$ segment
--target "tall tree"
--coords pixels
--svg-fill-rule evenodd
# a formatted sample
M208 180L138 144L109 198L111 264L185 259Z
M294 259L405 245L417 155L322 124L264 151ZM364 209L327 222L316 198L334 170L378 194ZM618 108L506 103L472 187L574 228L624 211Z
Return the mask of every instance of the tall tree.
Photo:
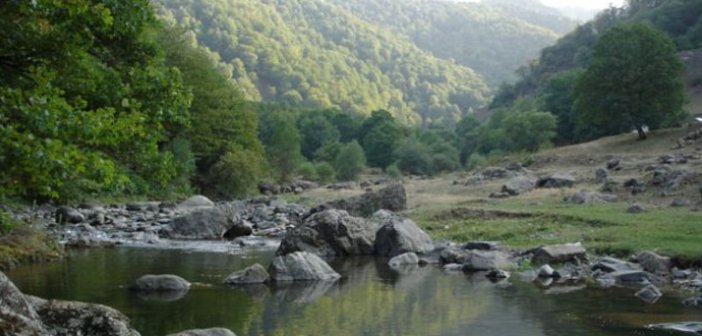
M676 49L670 38L650 25L642 23L620 25L606 32L596 44L590 64L577 84L575 89L578 127L595 137L620 133L635 128L638 132L640 139L646 139L645 126L654 129L659 127L668 116L677 114L682 108L684 97L683 84L681 80L682 63L676 54Z

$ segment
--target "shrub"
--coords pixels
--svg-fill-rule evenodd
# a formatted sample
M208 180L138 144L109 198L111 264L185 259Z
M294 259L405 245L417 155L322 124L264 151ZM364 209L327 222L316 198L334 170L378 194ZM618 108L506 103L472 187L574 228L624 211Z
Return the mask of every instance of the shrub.
M215 165L210 170L208 187L215 196L227 198L246 195L253 191L261 175L263 164L261 156L256 152L244 149L238 145L231 145L226 153L222 155Z
M402 178L402 173L397 164L395 163L394 163L390 165L385 169L385 173L390 179L397 180L398 180Z
M317 174L316 169L313 163L307 161L303 161L297 168L296 171L297 175L301 177L306 180L316 181L318 177Z
M335 163L336 174L338 179L344 181L356 180L365 167L366 163L366 158L364 154L363 149L356 140L345 145L341 150L336 158Z
M474 152L474 153L470 155L468 159L466 164L466 168L469 170L475 169L487 165L487 161L485 157L480 154L476 152Z
M335 179L335 171L333 167L330 163L326 162L320 162L315 165L315 169L317 177L317 180L321 183L325 184L333 182Z

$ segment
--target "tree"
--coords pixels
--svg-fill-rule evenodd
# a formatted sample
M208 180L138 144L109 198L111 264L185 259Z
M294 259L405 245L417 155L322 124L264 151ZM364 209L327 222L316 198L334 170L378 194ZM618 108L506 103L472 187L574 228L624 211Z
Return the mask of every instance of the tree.
M336 175L339 180L344 181L356 180L365 167L366 159L363 150L356 140L355 140L343 146L335 161Z
M633 127L637 130L641 140L647 138L643 127L658 128L666 118L682 109L684 94L681 78L682 63L677 56L674 44L667 36L648 24L636 23L614 27L603 35L596 45L589 65L576 85L575 93L576 97L577 128L592 137L616 134L628 131Z
M278 179L285 182L290 181L299 161L301 160L300 147L301 138L299 132L295 126L294 117L283 112L275 111L268 121L271 123L268 126L272 131L269 138L264 140L266 153L270 164L276 170Z
M575 70L564 71L556 74L547 81L543 90L540 96L540 106L541 110L549 112L558 118L557 133L555 142L559 145L564 145L576 142L578 138L576 134L575 119L573 106L574 102L574 87L582 73L582 69L573 69Z
M398 146L394 153L394 156L397 160L397 165L400 170L405 173L417 175L430 175L433 173L432 168L432 158L429 152L429 148L414 137L409 137L402 141Z

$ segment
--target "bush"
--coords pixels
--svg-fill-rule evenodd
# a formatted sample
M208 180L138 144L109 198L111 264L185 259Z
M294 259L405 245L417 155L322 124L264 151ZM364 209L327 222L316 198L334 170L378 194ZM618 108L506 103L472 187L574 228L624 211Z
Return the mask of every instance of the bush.
M390 179L397 180L398 180L402 178L402 173L397 164L395 163L394 163L390 165L385 169L385 173Z
M394 155L397 160L397 165L401 172L418 175L431 175L432 171L432 159L429 153L429 149L415 138L408 138L401 143L394 152Z
M263 167L263 161L261 156L256 152L244 149L238 145L231 145L227 152L220 158L210 171L207 184L210 190L206 193L220 197L229 198L246 195L252 192L255 188L260 178Z
M11 218L9 214L3 211L0 211L0 235L9 233L15 230L17 226L16 222Z
M297 167L296 172L298 176L302 177L302 179L313 181L316 181L318 178L317 174L316 169L313 163L306 161L304 161Z
M487 160L485 157L480 154L476 152L474 152L474 153L470 155L468 159L466 164L466 168L469 170L475 169L481 167L483 167L487 165Z
M335 179L335 171L333 167L330 163L326 162L320 162L315 165L315 169L317 177L318 182L325 184L333 182Z
M365 167L366 163L366 158L364 154L363 149L358 143L357 141L353 141L343 147L339 153L335 161L335 166L337 178L342 181L347 181L356 180Z

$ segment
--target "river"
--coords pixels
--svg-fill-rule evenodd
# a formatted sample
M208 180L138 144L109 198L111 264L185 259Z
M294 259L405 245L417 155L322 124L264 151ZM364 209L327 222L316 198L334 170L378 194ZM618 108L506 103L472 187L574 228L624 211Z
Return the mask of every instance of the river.
M381 259L357 258L329 261L344 278L338 283L312 283L270 288L264 285L234 288L220 284L229 273L257 262L267 266L273 254L272 249L242 250L227 253L179 249L120 248L72 251L69 258L57 262L19 267L6 273L23 292L46 298L102 303L118 309L131 319L133 327L145 336L161 335L193 328L226 327L240 335L518 335L522 336L637 335L670 335L648 330L644 326L651 323L699 320L700 311L685 307L680 303L684 296L668 291L656 304L647 304L634 297L634 290L617 288L600 289L596 285L546 288L514 279L498 283L489 282L482 274L447 273L434 266L421 267L399 274L389 269ZM125 286L142 274L176 273L194 284L184 297L144 297L128 291Z

